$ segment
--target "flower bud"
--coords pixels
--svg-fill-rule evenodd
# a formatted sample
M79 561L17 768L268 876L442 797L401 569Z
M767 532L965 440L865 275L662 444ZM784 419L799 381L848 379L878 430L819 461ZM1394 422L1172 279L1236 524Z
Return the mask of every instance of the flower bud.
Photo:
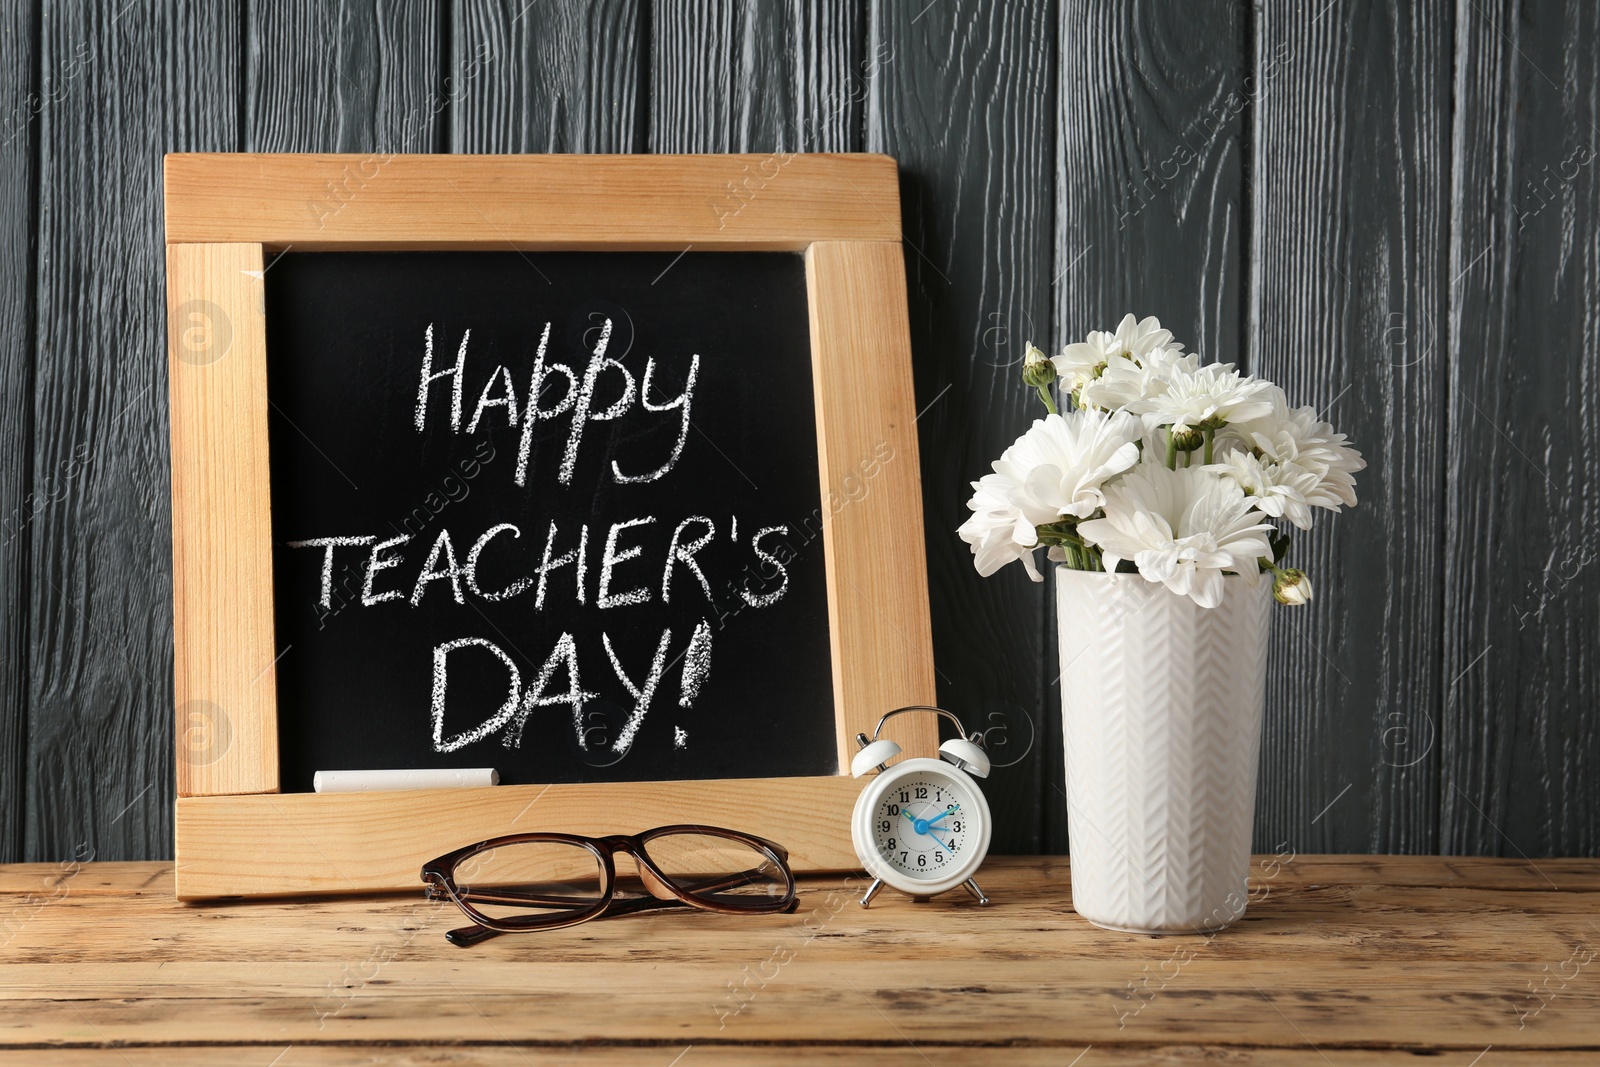
M1292 606L1305 604L1312 599L1312 585L1306 573L1299 569L1292 568L1278 571L1274 582L1273 595L1279 603Z
M1022 373L1023 380L1026 385L1033 388L1046 388L1057 379L1057 371L1054 362L1029 341L1027 345Z
M1200 448L1204 442L1204 432L1195 427L1175 426L1170 429L1174 446L1180 452L1191 452Z

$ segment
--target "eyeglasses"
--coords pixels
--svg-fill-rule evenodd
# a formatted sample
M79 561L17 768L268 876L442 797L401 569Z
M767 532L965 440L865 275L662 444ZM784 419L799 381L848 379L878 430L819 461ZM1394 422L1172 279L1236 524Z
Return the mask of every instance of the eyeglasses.
M428 899L452 900L476 925L447 932L450 943L466 948L502 933L557 929L586 921L680 904L717 912L749 914L792 913L797 905L795 881L782 845L732 830L698 825L670 825L635 834L594 838L560 833L532 833L497 837L458 849L423 865L421 876ZM626 882L620 896L614 858L617 853L632 855L638 867L638 887Z

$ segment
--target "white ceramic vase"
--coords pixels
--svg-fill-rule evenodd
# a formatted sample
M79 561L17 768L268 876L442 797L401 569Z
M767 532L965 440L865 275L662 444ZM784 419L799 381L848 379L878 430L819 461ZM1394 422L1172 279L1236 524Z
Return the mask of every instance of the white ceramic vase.
M1243 914L1246 901L1272 595L1269 575L1253 587L1229 575L1223 602L1209 610L1137 575L1056 568L1072 901L1076 912L1099 927L1138 933L1207 933L1229 925Z

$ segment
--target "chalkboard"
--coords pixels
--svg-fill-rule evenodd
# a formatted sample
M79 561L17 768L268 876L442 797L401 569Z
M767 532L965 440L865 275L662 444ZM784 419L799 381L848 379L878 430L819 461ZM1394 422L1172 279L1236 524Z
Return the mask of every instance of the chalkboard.
M409 890L423 861L494 832L630 833L671 822L732 826L783 843L797 872L855 867L847 820L860 786L844 769L885 709L936 699L897 165L886 155L750 155L171 155L165 162L172 480L176 891L181 898ZM378 792L314 791L316 771L368 771L407 785ZM935 755L938 730L919 719L895 731L906 755Z
M281 789L307 792L317 769L495 767L505 784L827 775L839 772L805 265L797 252L289 252L265 270L268 414Z

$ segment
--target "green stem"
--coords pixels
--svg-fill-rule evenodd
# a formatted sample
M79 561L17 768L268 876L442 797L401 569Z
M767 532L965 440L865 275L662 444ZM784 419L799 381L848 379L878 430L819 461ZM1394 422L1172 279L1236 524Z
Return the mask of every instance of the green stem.
M1167 447L1166 464L1170 469L1175 470L1176 468L1177 449L1175 436L1171 428L1168 428L1166 433L1167 439Z
M1058 409L1046 385L1036 387L1041 399L1046 407L1049 414L1059 414Z
M1207 466L1213 463L1213 451L1214 429L1207 428L1204 432L1204 462Z

